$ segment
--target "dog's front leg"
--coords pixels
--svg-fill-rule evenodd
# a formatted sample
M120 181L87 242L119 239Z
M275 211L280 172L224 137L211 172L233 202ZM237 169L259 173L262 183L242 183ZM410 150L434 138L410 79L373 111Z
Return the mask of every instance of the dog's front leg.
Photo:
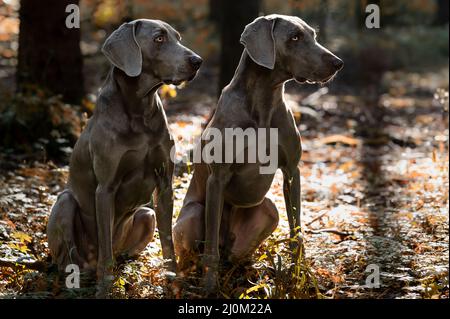
M301 235L301 220L301 195L300 174L298 166L291 170L287 169L283 169L283 189L285 201L286 208L290 229L290 246L292 253L296 252L298 247L302 248Z
M112 244L112 238L114 211L114 204L115 192L107 187L98 186L96 193L96 216L98 235L98 249L97 272L97 290L96 297L101 298L109 297L113 279L113 275L112 273L114 264Z
M224 202L224 191L226 183L226 179L217 173L213 172L209 177L207 181L206 194L205 221L205 244L203 260L204 270L204 288L206 293L209 294L213 293L217 287L217 281L219 261L219 238L220 224Z
M155 196L156 208L155 207L157 223L162 249L163 257L166 261L166 266L169 271L176 272L177 268L176 260L173 241L172 230L173 201L172 177L173 165L171 165L172 169L169 170L165 176L160 177L157 184Z

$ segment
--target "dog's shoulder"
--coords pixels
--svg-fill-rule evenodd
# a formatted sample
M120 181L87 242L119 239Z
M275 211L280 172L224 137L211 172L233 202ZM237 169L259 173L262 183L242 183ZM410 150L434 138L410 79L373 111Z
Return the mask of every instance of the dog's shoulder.
M222 123L226 126L223 127L231 127L235 126L240 122L248 122L252 120L249 112L248 112L246 95L237 90L224 89L219 99L215 113L213 117L212 121Z

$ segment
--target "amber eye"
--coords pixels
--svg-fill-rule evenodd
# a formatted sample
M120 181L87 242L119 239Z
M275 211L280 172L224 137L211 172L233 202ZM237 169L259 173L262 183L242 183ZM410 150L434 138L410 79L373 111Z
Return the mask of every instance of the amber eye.
M296 34L291 37L291 40L294 41L298 41L303 39L304 38L304 34L301 32L300 32Z
M164 41L164 36L159 36L157 37L153 40L157 43L163 43Z

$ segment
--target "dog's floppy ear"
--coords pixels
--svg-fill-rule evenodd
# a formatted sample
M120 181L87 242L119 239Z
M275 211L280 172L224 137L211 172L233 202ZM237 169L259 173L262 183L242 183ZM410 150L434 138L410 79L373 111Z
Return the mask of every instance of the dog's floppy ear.
M268 19L265 17L259 17L246 26L241 36L240 42L244 45L249 55L254 62L269 69L273 69L275 64L275 59L276 55L275 48L275 42L273 36L273 30L275 23L275 19Z
M112 64L126 73L129 77L135 77L141 74L142 68L142 56L141 49L136 39L136 34L137 22L132 22L128 23L124 23L107 38L101 50Z

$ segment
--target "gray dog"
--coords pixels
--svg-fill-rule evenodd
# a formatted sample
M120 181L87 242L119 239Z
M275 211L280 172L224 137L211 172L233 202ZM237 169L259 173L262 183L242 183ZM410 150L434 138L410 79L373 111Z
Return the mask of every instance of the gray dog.
M96 269L98 285L97 296L104 296L108 294L112 278L112 268L116 257L123 254L134 256L141 252L152 239L155 226L155 213L148 205L155 190L156 217L164 258L169 260L168 266L171 271L177 270L172 237L173 192L171 187L173 168L169 153L174 144L170 137L165 114L157 90L163 83L176 85L194 78L202 62L200 57L180 43L180 34L166 23L161 21L144 19L122 24L106 41L102 50L113 66L100 92L96 109L75 146L71 159L67 189L59 195L50 215L47 232L49 248L54 261L63 272L67 264L76 264L83 269Z
M293 79L300 83L328 82L343 66L343 62L337 57L317 42L315 31L298 17L271 15L259 18L246 26L241 38L241 42L246 47L231 83L223 90L215 113L207 127L219 129L222 133L227 128L278 128L278 168L282 169L284 180L284 194L290 229L290 237L294 238L300 228L300 176L298 166L301 155L301 143L300 136L291 111L283 101L284 82ZM203 162L195 166L194 175L174 230L175 251L180 258L180 266L185 264L187 258L200 252L199 243L204 242L204 285L207 293L215 292L217 285L217 274L220 250L221 254L227 254L230 261L239 261L251 255L260 244L274 231L278 223L278 212L275 206L266 196L273 180L274 174L260 174L261 163L213 163L207 164Z

